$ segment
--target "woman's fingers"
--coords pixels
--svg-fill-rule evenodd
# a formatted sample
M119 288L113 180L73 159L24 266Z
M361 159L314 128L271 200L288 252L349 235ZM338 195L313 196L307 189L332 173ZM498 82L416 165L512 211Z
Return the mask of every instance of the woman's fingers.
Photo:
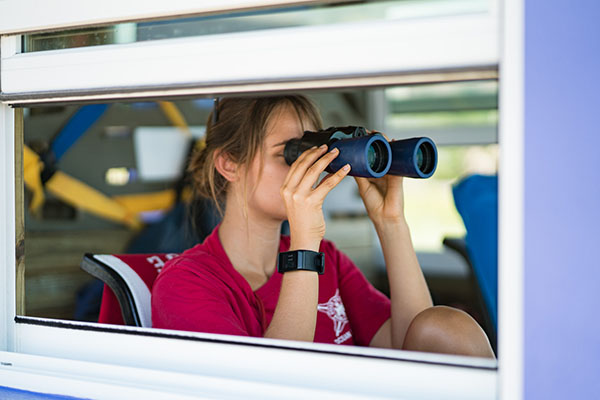
M357 183L359 190L360 193L364 193L368 188L369 186L369 182L367 178L361 177L355 177L355 180Z
M308 168L326 151L327 147L325 144L319 147L314 147L308 150L304 151L292 165L283 184L284 187L295 188L303 178Z
M385 189L382 181L388 177L376 178L369 178L355 177L359 189L359 193L364 196L365 195L372 190L374 190L382 195Z
M330 191L341 182L344 177L347 176L351 169L350 165L347 164L334 173L331 174L321 181L321 182L313 191L312 195L317 202L322 202Z
M312 204L322 202L327 194L350 172L350 165L348 164L341 168L335 173L329 175L321 181L313 191L313 187L318 180L319 176L327 167L339 154L339 150L335 148L331 151L323 155L326 146L321 146L304 152L292 166L281 189L282 196L289 201L290 199L294 198L298 199L297 195Z
M301 155L289 171L283 186L290 189L298 187L302 191L310 191L318 179L320 175L327 167L339 154L339 150L335 148L331 151L323 155L323 151L328 147L324 145L318 148L309 150L301 154Z
M389 139L385 133L377 131L378 130L367 130L367 133L370 134L379 134L383 136L389 143L390 141L390 139ZM393 141L396 139L392 139L391 141Z
M339 154L339 150L336 148L334 148L308 167L303 178L298 185L300 190L310 190L314 186L318 179L321 173L324 172L327 167Z
M389 176L387 182L387 191L390 202L395 203L400 203L403 199L403 176Z

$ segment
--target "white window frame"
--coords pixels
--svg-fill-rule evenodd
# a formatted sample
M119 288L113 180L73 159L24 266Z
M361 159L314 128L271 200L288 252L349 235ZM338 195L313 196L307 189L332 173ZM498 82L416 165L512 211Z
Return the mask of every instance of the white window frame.
M0 3L0 13L10 9L11 24L1 18L0 104L0 227L0 309L0 385L87 397L92 384L108 397L129 390L147 394L168 392L181 398L201 394L211 396L235 393L234 384L242 385L249 397L294 397L321 396L369 398L392 396L424 398L511 398L520 398L520 336L522 299L511 288L520 289L522 269L522 186L514 190L513 181L522 182L522 131L519 104L505 99L517 90L521 71L502 64L500 140L507 149L501 154L500 199L499 373L489 361L453 356L418 354L394 350L365 349L226 336L120 327L99 327L95 324L21 317L15 315L15 223L14 114L11 105L220 93L384 85L403 83L493 78L497 65L509 46L519 46L519 35L503 33L504 48L499 48L500 21L495 0L487 15L444 17L395 23L352 24L273 31L178 39L122 45L113 45L26 54L18 54L20 33L171 16L263 7L272 1L205 1L201 7L190 1L109 1L103 3L103 14L79 2L63 0L35 5L43 19L27 19L30 9L27 2L7 0ZM339 58L359 53L369 55L345 66L330 64L316 68L305 58L296 57L293 50L309 48L319 61L334 54ZM236 75L226 51L244 52L247 45L255 49L251 72ZM186 54L209 54L217 66L203 71L202 80L193 75L193 68L180 62ZM276 60L263 42L267 36L277 36L272 43L286 44ZM158 65L144 78L136 77L134 71L147 63L149 58ZM505 14L521 19L522 3L516 0L506 7ZM127 61L118 75L105 72L115 68L114 56ZM75 62L83 63L98 75L77 73ZM34 382L37 375L50 376L48 386ZM343 38L361 29L351 47ZM401 57L385 49L402 48ZM70 7L67 14L53 8L57 7ZM177 70L175 79L164 72ZM298 373L286 373L292 365ZM282 4L311 3L278 1ZM317 38L320 47L311 46Z
M280 29L100 46L19 54L2 58L2 100L22 104L51 101L104 100L163 96L198 95L215 93L269 91L281 89L326 88L353 85L393 84L422 80L426 82L441 80L466 80L496 77L498 55L496 27L488 19L476 15L438 17L433 20L410 20L399 24L393 20L375 23L355 23ZM178 71L170 75L164 71ZM411 40L398 41L403 37Z

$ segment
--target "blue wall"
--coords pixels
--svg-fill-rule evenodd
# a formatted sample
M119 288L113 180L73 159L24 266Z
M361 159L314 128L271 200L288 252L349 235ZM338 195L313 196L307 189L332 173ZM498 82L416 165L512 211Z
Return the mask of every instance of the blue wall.
M594 0L558 1L525 0L525 303L525 399L583 399L600 398L600 79L600 1Z

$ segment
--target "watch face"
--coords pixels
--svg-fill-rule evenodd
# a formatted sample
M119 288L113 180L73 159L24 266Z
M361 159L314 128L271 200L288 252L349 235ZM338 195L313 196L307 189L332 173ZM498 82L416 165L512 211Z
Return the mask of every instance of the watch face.
M296 267L297 263L297 254L293 252L291 252L286 254L286 258L285 263L286 268L292 268Z
M280 253L278 259L278 272L282 273L284 272L298 270L305 270L318 272L318 273L323 275L325 258L323 253L319 253L306 250L297 250L293 251Z

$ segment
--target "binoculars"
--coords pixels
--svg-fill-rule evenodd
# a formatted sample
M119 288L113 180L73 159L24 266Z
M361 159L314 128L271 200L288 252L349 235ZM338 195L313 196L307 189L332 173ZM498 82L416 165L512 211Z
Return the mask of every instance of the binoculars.
M301 138L288 141L284 149L284 157L289 166L306 150L312 147L327 144L330 150L338 148L339 154L326 169L327 172L334 172L346 164L350 164L351 168L349 175L361 177L378 178L388 174L417 178L428 178L433 175L437 166L437 149L433 141L426 137L421 137L389 142L379 133L368 134L364 127L349 126L345 127L333 127L315 132L306 130Z

